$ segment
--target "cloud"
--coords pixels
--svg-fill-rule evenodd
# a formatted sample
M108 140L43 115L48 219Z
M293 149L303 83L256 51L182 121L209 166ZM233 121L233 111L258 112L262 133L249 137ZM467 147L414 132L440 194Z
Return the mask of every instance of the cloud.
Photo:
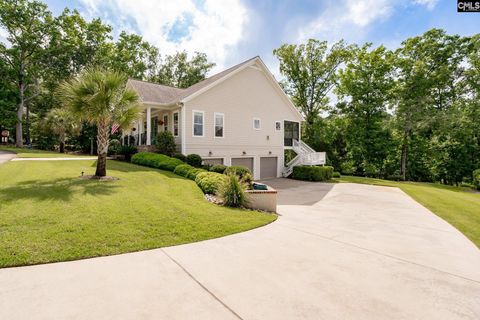
M221 1L207 0L202 1L194 0L159 1L153 0L131 1L127 0L81 0L89 16L100 16L107 22L118 28L139 33L148 41L156 45L163 54L170 54L178 51L185 50L190 53L197 51L206 53L210 60L217 62L217 69L223 68L229 51L235 48L242 39L243 31L248 20L246 7L238 0L225 0Z
M425 6L428 10L433 10L437 4L438 2L438 0L413 0L413 3L419 5Z

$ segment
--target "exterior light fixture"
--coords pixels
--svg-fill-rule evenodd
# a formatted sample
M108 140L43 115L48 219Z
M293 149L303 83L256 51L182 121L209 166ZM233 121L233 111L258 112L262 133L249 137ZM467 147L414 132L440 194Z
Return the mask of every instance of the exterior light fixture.
M209 151L208 155L209 153L210 157L212 155L212 151Z
M244 151L241 153L244 155L246 155L246 152Z

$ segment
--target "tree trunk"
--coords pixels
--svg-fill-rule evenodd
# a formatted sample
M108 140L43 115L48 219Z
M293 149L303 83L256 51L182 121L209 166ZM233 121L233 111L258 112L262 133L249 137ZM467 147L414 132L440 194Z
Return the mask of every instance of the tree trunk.
M65 133L61 133L60 135L60 139L59 152L61 153L65 153Z
M97 149L98 157L96 171L95 176L100 177L106 176L106 162L108 147L109 131L109 127L107 121L102 121L97 124Z
M22 123L23 119L24 103L24 85L22 81L21 80L19 84L20 90L20 101L17 109L17 113L16 134L16 147L21 148L23 147L23 128Z
M25 127L26 131L26 136L25 138L27 146L30 146L31 142L30 135L30 113L29 104L28 101L25 105L26 117Z
M406 139L404 139L403 143L402 141L401 160L401 165L400 170L401 180L404 181L406 180L406 171L407 153L407 146Z

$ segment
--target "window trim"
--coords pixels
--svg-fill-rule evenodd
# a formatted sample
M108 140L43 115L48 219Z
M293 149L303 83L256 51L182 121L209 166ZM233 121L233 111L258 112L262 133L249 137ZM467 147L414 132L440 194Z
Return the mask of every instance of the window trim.
M177 111L173 113L172 118L173 133L174 137L178 137L179 135L179 112ZM175 135L175 114L177 117L177 125L176 123L177 128L177 132Z
M254 117L253 120L253 129L256 130L261 130L261 119L257 117ZM259 128L256 128L255 125L255 121L258 120L259 124Z
M213 134L214 138L216 138L220 139L225 138L225 115L224 113L214 112L213 130L214 131ZM222 136L216 136L216 119L217 115L220 116L222 116Z
M192 137L199 138L205 137L205 112L201 110L192 110ZM199 113L202 114L202 135L195 135L194 127L195 125L195 113Z
M275 131L280 132L282 131L282 121L275 121ZM277 129L277 123L280 123L280 129Z
M169 131L169 120L168 113L164 114L163 115L163 130L164 132ZM166 118L166 122L165 120Z

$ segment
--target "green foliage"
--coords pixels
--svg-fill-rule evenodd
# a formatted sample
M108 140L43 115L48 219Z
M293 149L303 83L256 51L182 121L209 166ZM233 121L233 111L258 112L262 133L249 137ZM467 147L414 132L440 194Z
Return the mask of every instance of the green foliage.
M209 172L205 170L200 168L194 168L190 170L189 170L186 177L191 180L195 180L198 174L205 172Z
M480 190L480 169L478 169L473 171L473 180L472 180L474 187L478 190Z
M333 167L329 166L297 166L293 168L292 179L311 181L326 181L331 179L333 174Z
M229 174L231 175L227 175L227 179L225 183L220 187L219 193L223 200L226 206L235 207L240 207L245 205L247 201L246 196L245 189L246 191L246 186L242 184L238 177L233 174Z
M159 133L158 132L156 146L158 150L158 152L165 155L170 156L174 155L174 154L176 150L176 146L173 134L169 131L164 131Z
M288 164L291 160L293 160L297 155L293 150L289 149L285 149L284 152L284 165Z
M215 165L210 168L210 171L223 174L223 172L224 174L227 168L227 166L223 165Z
M332 178L340 178L341 176L340 172L336 171L334 171L332 175Z
M135 146L131 145L123 145L119 148L118 153L118 154L123 155L125 156L125 160L127 161L131 161L131 157L138 152L137 148Z
M201 172L196 175L195 181L200 188L201 188L204 193L209 194L216 194L223 184L226 183L227 177L223 174L212 172Z
M244 176L248 174L252 175L251 174L251 172L247 167L241 166L228 166L224 173L227 175L235 175L241 180L243 180Z
M190 154L186 156L186 163L190 165L198 168L202 166L202 157L197 154Z
M195 168L187 164L183 164L179 165L175 168L174 173L181 176L186 178L188 177L188 173Z
M136 154L132 157L131 162L137 164L147 166L164 170L171 171L173 172L177 166L183 165L183 162L181 160L169 157L165 155L147 152L141 152Z
M181 160L183 162L187 161L186 160L186 156L180 153L176 153L171 157Z

